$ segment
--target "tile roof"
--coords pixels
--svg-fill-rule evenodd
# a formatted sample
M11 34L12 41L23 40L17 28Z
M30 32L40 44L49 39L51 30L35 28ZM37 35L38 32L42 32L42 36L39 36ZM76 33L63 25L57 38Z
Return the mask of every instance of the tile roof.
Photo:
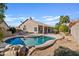
M75 20L77 21L73 21L69 23L69 27L71 28L73 26L77 23L79 23L79 20Z
M49 26L50 28L50 26L41 22L33 20L31 17L28 19L27 19L19 25L19 27L23 24L29 20L30 20L35 23L39 25L45 26Z

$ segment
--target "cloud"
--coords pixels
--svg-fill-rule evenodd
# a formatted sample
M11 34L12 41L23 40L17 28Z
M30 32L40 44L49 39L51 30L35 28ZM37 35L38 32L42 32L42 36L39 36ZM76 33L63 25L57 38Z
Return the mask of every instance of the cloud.
M52 22L54 21L48 21L50 22L46 22L44 23L52 26L53 26L60 21L56 21Z
M8 25L13 26L18 26L18 25L22 23L20 22L22 22L29 18L30 17L19 16L7 15L6 16L5 21L6 21ZM36 18L32 16L31 15L32 19L36 19Z
M5 20L8 25L11 26L18 26L20 23L20 21L24 21L26 18L27 17L18 16L6 15L6 16Z
M9 15L5 14L6 17L11 17L13 15Z
M6 16L5 21L14 21L19 18L7 17Z
M56 17L52 16L44 16L43 18L45 23L49 25L54 25L59 22L59 17L61 16L54 16Z
M45 16L42 18L52 18L52 16Z
M14 21L16 21L25 19L25 17L19 16L18 16L6 15L5 21L11 21L9 22Z
M60 16L54 16L56 17L50 16L44 16L43 18L48 21L50 21L54 20L59 19Z
M65 14L66 15L72 16L73 15L79 15L79 11L74 12L72 13L73 12Z
M29 19L29 17L19 16L6 15L5 21L6 21L8 25L13 26L18 26L18 25L22 23L20 22L26 21L24 20ZM40 22L45 23L49 25L55 25L59 20L57 19L61 16L54 16L56 17L52 16L48 16L40 17L40 19L35 17L31 16L32 18L33 19Z
M10 26L16 26L14 27L19 26L19 22L8 22L6 23Z

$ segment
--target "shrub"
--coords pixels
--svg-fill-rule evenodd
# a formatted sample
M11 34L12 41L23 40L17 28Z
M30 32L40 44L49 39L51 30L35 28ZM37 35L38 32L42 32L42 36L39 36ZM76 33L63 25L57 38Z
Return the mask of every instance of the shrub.
M12 27L8 30L12 32L13 35L16 31L16 29L14 27Z
M69 28L65 25L61 25L59 28L59 31L62 32L69 32Z
M3 36L3 32L4 31L0 30L0 40L2 40Z
M60 46L59 48L54 51L54 56L79 56L79 52L77 51L72 51L71 49Z
M56 24L55 29L59 31L59 27L62 25L57 25Z

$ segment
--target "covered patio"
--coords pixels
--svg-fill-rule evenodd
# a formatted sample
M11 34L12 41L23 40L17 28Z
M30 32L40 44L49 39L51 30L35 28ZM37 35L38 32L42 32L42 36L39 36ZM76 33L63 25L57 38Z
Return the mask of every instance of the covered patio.
M41 34L45 34L52 33L52 28L47 26L38 25L38 33Z

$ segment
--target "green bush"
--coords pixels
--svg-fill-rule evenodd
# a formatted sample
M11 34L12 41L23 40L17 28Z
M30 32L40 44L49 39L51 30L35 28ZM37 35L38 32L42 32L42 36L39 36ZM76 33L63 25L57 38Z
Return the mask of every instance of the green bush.
M61 25L59 28L59 31L62 32L69 32L69 28L65 25Z
M61 24L56 24L55 27L55 29L59 31L59 26L60 28Z
M13 35L16 31L16 29L14 27L12 27L8 30L12 32Z
M71 49L64 47L60 46L59 48L54 51L54 56L79 56L79 51L72 51Z
M1 41L3 37L3 33L0 29L0 39Z

